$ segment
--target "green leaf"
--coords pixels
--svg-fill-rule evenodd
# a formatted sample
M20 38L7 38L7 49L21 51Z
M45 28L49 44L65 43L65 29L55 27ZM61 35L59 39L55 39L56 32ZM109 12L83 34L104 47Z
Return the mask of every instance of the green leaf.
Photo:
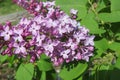
M100 70L109 70L110 66L108 65L101 65L99 69Z
M119 0L110 0L111 2L111 11L120 11L120 6L119 8L120 2Z
M100 13L98 16L102 21L107 22L120 22L120 11L114 11L116 12L106 13Z
M120 33L118 33L115 35L117 40L120 40Z
M46 74L47 78L46 76L46 80L56 80L58 76L57 75L54 69L53 70L47 71Z
M61 71L59 75L63 80L72 80L76 78L82 74L84 71L85 73L86 67L87 69L87 64L85 63L86 64L80 63L78 65L69 70L67 69L69 68L63 67L63 69L61 69Z
M29 80L32 80L33 75L34 71L34 65L31 63L27 64L23 64L23 62L19 67L16 73L16 79L19 80L27 80L25 79Z
M78 14L78 18L80 18L80 19L85 17L87 13L87 7L86 9L87 0L56 0L56 4L61 7L61 9L65 11L65 12L69 14L71 8L72 9L77 9L79 11Z
M12 66L14 63L15 59L15 55L13 55L7 58L8 63L9 61L9 66Z
M49 57L44 54L41 54L40 59L49 59Z
M117 59L115 64L114 67L120 69L120 55Z
M41 59L37 62L37 65L39 69L39 70L44 71L48 71L53 69L52 63Z
M39 80L46 80L46 72L44 71L42 71L41 79Z
M85 18L82 19L81 24L82 25L86 27L90 30L90 33L96 34L100 34L105 32L105 30L99 29L99 27L97 21L95 20L95 16L93 12L91 12L87 14Z
M97 7L96 10L99 11L105 8L106 6L104 1L102 0L98 0L97 4L96 2Z
M117 56L119 56L120 54L120 43L116 42L111 42L113 43L109 43L109 48L117 52Z
M0 56L0 62L2 63L7 60L8 56L6 55L2 56L1 54Z
M83 80L83 79L82 75L79 79L76 80Z
M98 40L100 41L95 41L95 48L97 49L97 53L98 53L96 56L96 57L99 56L97 57L102 56L100 55L108 49L108 44L107 40L103 38L104 39Z

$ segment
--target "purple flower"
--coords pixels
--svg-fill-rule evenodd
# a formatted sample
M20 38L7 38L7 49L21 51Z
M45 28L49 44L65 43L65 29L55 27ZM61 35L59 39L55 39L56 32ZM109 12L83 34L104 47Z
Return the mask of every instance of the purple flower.
M14 27L13 32L14 32L13 35L14 33L13 39L16 41L14 42L18 41L20 42L24 41L23 36L22 38L23 29L15 29Z
M69 49L62 51L61 54L65 60L66 59L69 57L69 53L72 51Z
M82 58L81 53L79 51L74 57L75 60L81 60Z
M35 11L39 12L41 9L41 5L37 5L35 9Z
M3 51L2 54L3 55L8 54L10 57L12 55L12 51L11 53L12 48L9 48L9 47Z
M46 26L47 28L56 27L57 26L57 22L56 24L52 19L48 19L44 22L46 22Z
M37 35L38 31L39 33L40 27L36 22L33 22L30 26L29 30L32 34L33 35Z
M26 25L29 25L31 21L26 18L22 18L19 23L21 25L25 25L27 27Z
M43 19L44 17L41 15L37 15L39 16L35 16L33 19L33 21L37 22L38 24L42 24L44 22Z
M76 31L74 35L73 33L73 36L76 40L77 44L78 43L82 42L80 41L86 39L86 37L82 32L78 31L77 32Z
M89 36L91 37L86 37L85 43L86 47L88 45L94 46L94 42L93 41L95 37L96 36Z
M79 10L71 9L70 12L72 14L77 15L78 11Z
M43 2L44 7L48 7L55 6L55 1L51 2Z
M7 25L3 27L3 31L1 31L0 36L4 37L4 40L7 41L11 38L10 37L12 34L13 33L11 29L10 31L10 27Z
M49 40L44 44L43 45L43 46L46 52L51 53L53 53L55 45L56 47L58 43L59 42L53 42L50 40Z
M26 18L22 18L18 24L13 26L12 26L10 22L3 26L0 25L0 49L4 46L8 47L6 49L5 51L4 48L2 54L14 55L14 54L22 57L26 57L28 54L30 57L30 62L34 62L35 60L39 59L41 54L45 54L50 57L51 60L55 66L59 66L60 65L64 62L68 63L69 62L75 60L84 60L89 61L90 56L93 56L94 46L94 38L96 37L89 34L89 30L84 27L80 25L80 23L75 20L77 16L77 10L71 9L71 16L68 15L58 7L55 6L55 2L39 2L35 0L15 0L15 2L24 8L33 15L30 19Z
M69 39L67 44L66 44L63 46L70 47L72 51L73 50L74 50L78 48L78 45L75 41L74 43L72 39Z
M39 33L36 37L36 45L38 46L42 46L43 40L45 39L45 35L39 35Z
M27 52L25 47L25 43L21 43L17 44L19 43L14 43L13 47L15 48L14 51L15 54L21 54L21 53L25 55L27 55Z
M85 35L86 34L88 34L89 30L84 27L80 26L81 27L77 27L80 29L81 33Z

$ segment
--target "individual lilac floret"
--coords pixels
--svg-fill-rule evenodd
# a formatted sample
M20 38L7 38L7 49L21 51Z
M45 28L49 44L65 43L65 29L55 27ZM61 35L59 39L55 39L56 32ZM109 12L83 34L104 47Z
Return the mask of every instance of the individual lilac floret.
M70 12L72 14L77 15L78 11L79 10L71 9Z
M14 51L15 54L20 54L27 55L27 52L25 47L25 43L24 43L20 42L22 43L17 44L19 43L14 43L13 46L15 48Z
M39 33L40 26L35 22L34 22L28 27L30 27L29 30L29 32L33 33L31 34L33 35L37 35L38 31Z
M0 33L0 36L5 38L3 39L6 41L7 41L11 38L10 37L12 34L13 33L12 30L11 30L9 25L5 25L4 27L3 25L3 29Z
M96 36L88 36L90 37L86 37L85 43L86 47L87 45L91 45L94 46L94 42L93 41L95 37Z
M14 34L13 38L15 41L15 42L19 41L20 42L24 41L22 34L23 33L23 29L15 29L14 27L13 32L13 36Z
M30 57L30 62L33 62L40 58L40 55L43 54L49 56L54 65L57 66L61 65L64 62L68 63L69 62L76 60L78 61L81 60L89 61L90 56L93 56L94 46L94 41L95 36L89 34L89 30L84 27L80 25L81 24L74 19L77 19L73 16L77 16L77 10L72 9L71 11L72 17L68 15L58 7L55 6L55 2L39 2L35 0L14 0L15 2L27 10L32 14L33 14L33 18L28 19L26 18L22 18L18 24L13 26L7 23L5 26L0 25L0 50L2 50L1 54L2 53L4 56L5 54L12 55L17 55L21 57L25 57L29 55ZM6 46L7 47L6 49L2 48L2 47Z
M77 17L78 10L72 9L70 10L71 16L73 19L76 19Z
M36 45L39 46L44 46L42 45L44 38L45 40L45 37L47 36L43 35L38 34L36 37Z

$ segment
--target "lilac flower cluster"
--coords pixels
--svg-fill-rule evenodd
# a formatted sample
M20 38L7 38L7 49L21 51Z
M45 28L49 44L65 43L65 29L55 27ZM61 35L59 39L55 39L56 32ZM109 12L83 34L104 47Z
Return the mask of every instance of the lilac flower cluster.
M34 0L26 1L28 0L15 0L15 2L29 11L29 12L34 14L34 17L30 19L24 18L22 18L18 24L13 26L12 26L10 22L8 22L4 25L0 25L0 50L3 49L2 54L5 55L5 54L12 55L17 55L21 57L26 57L28 54L30 57L30 62L33 62L40 57L41 54L45 54L50 57L52 62L57 66L62 64L64 61L68 63L69 62L75 60L84 60L89 61L89 57L93 55L94 45L94 41L93 43L94 36L89 35L89 30L84 27L83 27L75 20L77 12L78 11L73 9L70 11L72 16L71 17L69 16L61 10L60 9L59 7L55 7L55 2L38 2ZM4 46L4 50L3 48Z

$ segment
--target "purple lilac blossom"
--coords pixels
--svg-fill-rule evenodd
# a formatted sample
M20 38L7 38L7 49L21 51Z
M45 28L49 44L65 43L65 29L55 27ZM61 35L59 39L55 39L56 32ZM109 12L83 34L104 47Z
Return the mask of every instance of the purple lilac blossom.
M77 15L78 10L72 9L70 11L71 14Z
M84 27L80 25L80 23L75 20L77 18L73 18L68 15L58 7L55 6L55 2L38 2L34 0L14 0L16 3L24 8L29 12L34 15L34 17L30 19L24 18L22 18L18 24L14 26L11 27L10 22L8 25L8 23L4 26L0 25L0 51L4 45L8 46L6 50L1 50L4 52L0 52L3 54L14 55L14 54L22 57L30 56L30 62L33 62L39 58L41 54L45 54L51 58L51 60L55 66L59 66L60 65L64 62L68 62L67 63L74 60L84 60L89 61L89 57L92 56L93 56L94 45L94 41L93 41L95 36L89 34L89 30ZM78 11L73 9L69 12L75 16L77 16Z
M4 25L6 26L3 26L3 30L1 30L0 36L5 38L3 39L6 41L8 41L9 40L11 35L12 35L12 31L8 25Z

